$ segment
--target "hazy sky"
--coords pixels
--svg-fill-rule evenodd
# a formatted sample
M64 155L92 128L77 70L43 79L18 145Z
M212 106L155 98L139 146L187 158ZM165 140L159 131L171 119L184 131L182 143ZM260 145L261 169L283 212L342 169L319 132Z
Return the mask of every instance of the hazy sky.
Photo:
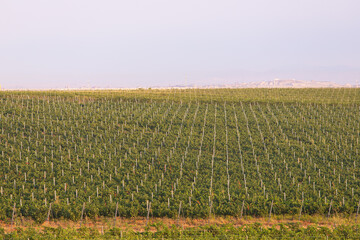
M360 0L354 0L177 0L101 0L0 0L0 83L3 88L55 88L88 86L111 87L134 87L165 86L181 84L194 84L199 85L271 80L275 78L288 79L331 81L342 83L356 83L360 78Z

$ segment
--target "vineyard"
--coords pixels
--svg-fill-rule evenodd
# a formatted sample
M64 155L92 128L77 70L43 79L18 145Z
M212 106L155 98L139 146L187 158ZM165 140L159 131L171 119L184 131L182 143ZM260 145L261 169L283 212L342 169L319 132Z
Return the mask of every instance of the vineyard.
M303 215L320 214L326 216L338 213L358 216L360 204L360 157L359 153L360 123L360 89L215 89L159 90L142 89L118 91L0 91L0 220L9 220L20 215L42 222L48 219L61 219L78 220L84 217L132 217L207 218L211 216L229 216L241 218L245 216L292 215L299 219Z

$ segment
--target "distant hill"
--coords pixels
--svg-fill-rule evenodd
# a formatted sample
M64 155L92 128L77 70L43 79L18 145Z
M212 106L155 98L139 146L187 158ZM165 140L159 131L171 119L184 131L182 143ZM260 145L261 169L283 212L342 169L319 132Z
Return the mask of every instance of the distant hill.
M277 80L277 79L272 81L252 82L248 83L240 84L236 87L255 88L331 88L350 87L354 87L351 85L343 85L335 83L328 81L316 81L294 80Z
M255 82L243 83L230 84L218 85L212 85L200 86L200 88L345 88L352 88L358 86L347 84L343 85L328 81L316 81L296 80L292 79L288 80L284 80L274 79L276 80L268 81ZM172 87L178 88L195 87L195 86L176 85Z

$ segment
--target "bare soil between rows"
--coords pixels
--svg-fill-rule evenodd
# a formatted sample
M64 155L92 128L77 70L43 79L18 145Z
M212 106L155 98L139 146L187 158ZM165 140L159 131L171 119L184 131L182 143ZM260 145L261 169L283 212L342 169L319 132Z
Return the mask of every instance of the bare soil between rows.
M343 217L332 217L328 218L320 216L308 216L300 221L294 217L277 216L270 219L266 218L247 217L241 219L233 217L217 217L209 219L200 219L182 218L178 219L162 218L150 218L147 222L147 219L142 217L132 218L117 218L115 222L113 218L103 218L91 219L87 218L81 221L76 222L68 220L52 220L39 224L29 219L19 218L12 224L9 222L0 221L0 228L4 228L5 234L14 231L20 228L24 230L28 228L32 228L41 231L45 228L65 228L77 229L81 227L96 229L100 232L116 227L124 231L130 231L139 232L150 231L154 232L165 227L172 227L174 225L183 229L192 228L196 228L209 225L217 225L219 226L228 224L234 227L242 227L253 224L258 223L262 225L262 227L271 227L275 225L277 228L279 224L295 224L305 228L311 226L333 228L340 225L353 225L358 223L354 217L349 218Z

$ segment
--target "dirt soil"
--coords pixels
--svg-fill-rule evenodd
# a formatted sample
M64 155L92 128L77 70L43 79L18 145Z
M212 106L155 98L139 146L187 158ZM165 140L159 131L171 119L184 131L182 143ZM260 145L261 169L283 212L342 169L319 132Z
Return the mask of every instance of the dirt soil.
M292 217L280 217L272 218L269 222L268 218L258 218L248 217L241 219L233 217L214 217L210 219L202 219L180 218L179 220L167 218L150 218L148 222L145 218L117 218L115 222L113 218L103 218L91 219L87 218L82 221L76 222L65 220L53 220L47 221L41 224L37 224L32 220L21 218L17 218L14 224L7 222L0 221L0 228L4 229L6 233L13 231L17 228L27 229L28 228L33 228L40 231L45 227L60 228L71 228L76 229L81 227L94 228L101 232L111 228L116 227L126 231L133 230L131 231L141 232L145 231L148 224L149 231L157 231L153 224L161 224L169 227L175 225L184 229L209 225L219 225L230 224L233 226L238 227L251 224L258 223L265 227L270 227L274 225L294 223L306 228L309 226L327 227L332 228L338 225L348 225L355 224L355 219L351 218L343 218L337 217L327 218L316 216L310 216L305 220L300 221Z

